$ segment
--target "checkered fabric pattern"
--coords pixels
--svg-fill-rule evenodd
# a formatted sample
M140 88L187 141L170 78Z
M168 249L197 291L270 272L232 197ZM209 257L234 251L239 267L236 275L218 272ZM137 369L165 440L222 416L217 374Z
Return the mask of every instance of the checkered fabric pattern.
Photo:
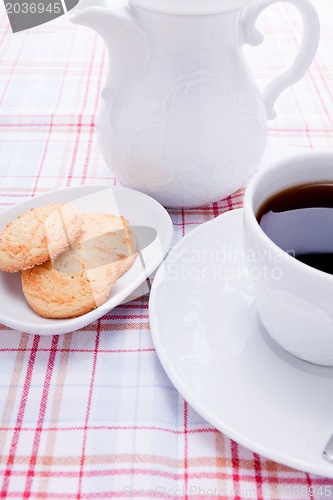
M287 468L249 451L214 429L189 407L169 381L160 364L153 346L149 329L148 300L146 296L111 311L98 321L75 333L45 338L12 331L1 324L0 357L0 494L1 498L62 499L136 498L251 499L322 499L333 498L333 481ZM0 204L3 209L30 197L59 188L89 184L117 185L117 179L102 161L96 142L96 115L100 94L108 67L107 54L103 43L94 32L71 24L65 17L26 32L12 34L2 5L0 22ZM288 153L312 149L333 149L333 0L313 0L321 19L322 39L316 59L303 81L283 93L277 104L278 118L270 124L269 142L262 166ZM266 37L263 46L244 50L260 88L294 57L301 38L301 21L292 7L282 3L272 7L261 16L259 24ZM242 206L242 191L233 196L202 209L171 211L175 229L175 242L195 227L224 212Z

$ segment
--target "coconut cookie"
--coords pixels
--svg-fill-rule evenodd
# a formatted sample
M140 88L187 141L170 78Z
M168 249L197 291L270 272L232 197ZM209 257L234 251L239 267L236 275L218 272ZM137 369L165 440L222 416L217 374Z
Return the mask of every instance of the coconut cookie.
M135 236L128 226L128 222L124 217L98 212L84 213L84 221L83 230L80 236L71 247L71 251L85 261L86 269L91 269L113 263L117 263L117 267L121 277L131 267L137 255L137 242ZM57 268L58 263L64 261L56 259L53 264Z
M6 227L0 232L0 269L9 272L15 272L33 267L40 264L57 255L67 248L78 236L81 232L83 224L83 215L69 205L61 204L51 204L38 208L34 208L20 216L15 221L8 223Z
M128 227L127 221L123 218L101 213L89 213L84 215L84 224L82 233L71 247L53 260L22 272L22 285L25 298L34 311L41 316L48 318L67 318L76 317L87 313L107 301L113 284L132 266L137 255L137 245L135 237Z

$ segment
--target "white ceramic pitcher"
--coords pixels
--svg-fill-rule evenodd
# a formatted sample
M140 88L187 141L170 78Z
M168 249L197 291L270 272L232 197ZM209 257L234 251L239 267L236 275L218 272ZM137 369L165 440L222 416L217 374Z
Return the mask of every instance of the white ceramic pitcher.
M261 95L249 71L241 49L243 44L259 45L263 38L254 25L261 11L279 0L132 0L127 4L116 7L103 4L92 5L82 0L70 16L72 21L95 29L102 37L107 45L110 59L109 75L101 96L102 100L98 123L100 148L107 164L115 173L121 184L150 194L164 205L171 207L194 207L220 200L246 184L261 159L267 139L267 119L275 118L274 105L279 93L302 77L312 61L317 49L320 32L318 17L309 0L286 0L298 9L302 16L304 28L303 40L298 54L292 66L273 79Z

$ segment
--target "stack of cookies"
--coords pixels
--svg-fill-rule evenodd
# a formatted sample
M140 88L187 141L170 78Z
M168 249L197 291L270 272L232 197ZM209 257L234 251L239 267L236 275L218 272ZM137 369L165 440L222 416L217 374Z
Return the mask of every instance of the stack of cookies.
M99 212L81 213L69 205L61 204L50 204L29 211L7 225L0 234L0 269L10 273L22 271L22 285L25 298L32 309L41 316L47 318L72 318L85 314L107 301L113 285L133 264L137 255L137 241L128 226L128 221L121 217Z

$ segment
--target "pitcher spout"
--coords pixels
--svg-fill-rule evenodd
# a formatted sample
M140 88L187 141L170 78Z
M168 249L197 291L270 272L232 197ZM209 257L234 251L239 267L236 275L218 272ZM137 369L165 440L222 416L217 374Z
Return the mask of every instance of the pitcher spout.
M119 70L129 76L138 59L142 62L143 56L146 60L148 45L145 33L139 26L135 14L129 5L122 2L120 6L112 7L106 5L105 1L99 1L97 5L95 0L81 0L77 7L70 12L70 20L75 24L79 24L95 30L103 39L107 46L112 63L116 63L118 59L121 62Z
M81 1L77 7L70 12L70 20L74 23L94 29L108 44L112 37L114 38L128 27L133 24L133 19L128 9L124 7L113 9L107 8L104 2L94 3L92 1L86 2Z

